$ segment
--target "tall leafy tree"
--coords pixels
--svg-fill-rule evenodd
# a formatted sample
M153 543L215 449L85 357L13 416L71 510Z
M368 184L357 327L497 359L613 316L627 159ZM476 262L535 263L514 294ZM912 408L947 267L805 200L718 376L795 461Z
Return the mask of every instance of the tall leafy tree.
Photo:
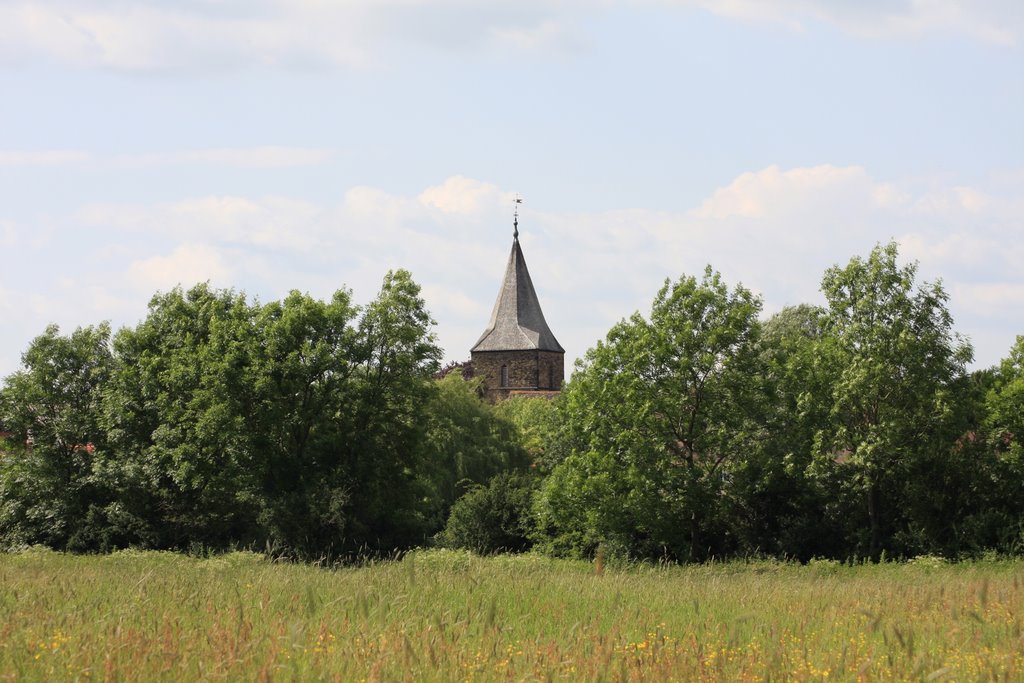
M955 419L956 386L973 354L970 345L952 330L952 318L946 306L948 296L939 282L916 285L916 264L899 266L897 244L878 245L866 259L855 257L845 266L828 269L821 284L827 300L829 345L820 349L837 370L831 392L828 426L818 432L818 450L826 467L841 462L846 484L862 498L868 526L861 549L876 557L902 530L904 483L910 473L929 458L944 457L957 436L958 425Z
M719 505L729 461L745 454L754 436L748 425L757 395L758 359L757 348L759 299L741 285L730 291L719 275L708 268L701 279L686 276L674 283L667 281L655 298L648 320L637 314L613 327L604 341L588 352L567 389L568 426L579 448L555 468L538 499L543 532L553 537L548 546L585 552L601 541L634 555L674 557L697 561L722 548L725 542L716 528Z
M395 548L427 535L420 474L423 416L439 354L419 289L405 270L389 273L377 298L360 313L344 289L325 303L293 291L284 301L260 306L229 290L215 291L203 285L154 297L146 321L118 335L114 344L125 369L112 383L108 401L110 433L122 459L115 471L126 494L122 520L147 531L145 543L166 547L263 543L305 556Z
M984 399L985 414L983 427L985 454L992 459L983 488L985 508L977 511L971 521L988 521L977 525L981 529L971 529L981 536L987 530L998 529L998 545L1001 549L1018 553L1024 550L1024 336L1018 336L1009 354L988 378Z
M837 533L836 514L826 488L810 472L815 435L827 423L829 411L828 403L835 371L822 351L827 346L826 311L816 306L800 305L782 309L764 323L758 344L761 378L759 399L750 423L758 434L746 456L733 463L728 489L729 527L736 538L739 552L803 558L830 555L841 551L842 538Z
M1000 363L993 384L986 397L987 411L986 427L992 436L992 445L998 451L1005 454L1007 459L1024 464L1024 336L1018 336L1007 358Z
M997 379L993 370L978 370L954 379L949 385L953 407L943 426L949 442L925 453L914 461L915 468L905 480L905 527L896 539L908 553L926 552L954 557L973 554L992 549L1008 550L1006 532L1017 526L1022 501L1019 472L1010 475L1009 463L986 439L986 398Z
M520 432L511 421L503 417L498 407L482 399L482 378L464 380L458 370L436 380L425 411L426 432L422 442L423 482L428 485L429 495L424 501L431 504L432 526L440 527L448 517L452 504L475 486L486 484L495 475L508 471L526 471L529 466L529 457Z
M94 530L89 522L93 508L102 504L106 495L104 485L95 475L95 461L107 448L102 421L102 390L115 366L110 347L110 327L105 323L95 327L79 328L69 335L62 335L57 326L51 326L31 343L22 357L22 369L7 378L0 394L0 419L14 434L15 452L0 455L0 536L9 543L41 543L60 548L80 549L90 545Z
M340 290L326 303L293 290L283 301L267 304L258 311L256 322L260 343L248 372L256 403L246 422L259 462L259 526L269 545L312 556L340 543L348 529L348 518L343 509L353 486L344 467L341 442L351 438L354 396L353 376L357 350L356 324L358 309L352 304L350 291Z
M120 478L119 487L125 491L124 521L135 528L147 529L148 542L165 547L186 547L191 544L222 546L230 542L251 543L257 506L258 468L247 421L256 404L249 372L258 335L254 325L255 310L241 294L200 284L184 292L180 287L151 299L148 317L135 328L122 330L114 340L122 370L113 379L108 396L107 411L111 442L119 456L109 471Z
M427 493L420 472L430 465L423 461L422 443L426 428L425 407L433 390L432 375L438 369L441 352L433 332L434 323L420 294L420 288L405 269L387 273L377 297L366 307L358 324L354 368L353 430L341 443L351 484L349 499L345 506L352 518L350 540L372 549L388 550L424 541L431 531L428 520L420 503Z

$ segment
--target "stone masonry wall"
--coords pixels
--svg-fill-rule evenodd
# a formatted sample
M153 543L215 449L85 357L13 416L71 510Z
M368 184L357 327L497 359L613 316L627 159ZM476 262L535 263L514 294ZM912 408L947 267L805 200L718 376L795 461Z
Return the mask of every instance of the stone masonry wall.
M540 379L538 388L544 390L560 390L564 380L564 353L547 351L538 351L539 380Z
M475 376L484 377L484 387L487 398L492 401L507 398L511 390L537 390L546 391L559 390L564 380L564 354L550 351L524 350L520 351L492 351L471 353ZM503 365L508 368L508 382L506 386L501 385L501 369Z

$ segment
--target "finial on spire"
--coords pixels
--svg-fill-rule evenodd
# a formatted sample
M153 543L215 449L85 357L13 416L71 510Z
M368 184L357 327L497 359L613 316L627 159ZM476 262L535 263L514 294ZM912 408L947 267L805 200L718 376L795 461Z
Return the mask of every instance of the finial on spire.
M522 203L522 199L517 192L514 202L515 206L514 215L514 239L518 241L518 205Z

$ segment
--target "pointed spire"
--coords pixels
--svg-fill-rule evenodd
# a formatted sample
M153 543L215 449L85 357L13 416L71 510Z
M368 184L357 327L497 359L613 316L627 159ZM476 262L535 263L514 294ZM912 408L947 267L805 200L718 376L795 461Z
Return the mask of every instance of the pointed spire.
M545 321L518 239L518 212L516 211L514 222L514 238L503 281L486 330L471 350L472 352L489 351L538 350L564 352ZM522 202L517 196L516 205Z
M517 194L514 201L515 205L514 214L514 232L513 237L517 242L519 233L518 230L518 205L522 203L522 199L518 193Z

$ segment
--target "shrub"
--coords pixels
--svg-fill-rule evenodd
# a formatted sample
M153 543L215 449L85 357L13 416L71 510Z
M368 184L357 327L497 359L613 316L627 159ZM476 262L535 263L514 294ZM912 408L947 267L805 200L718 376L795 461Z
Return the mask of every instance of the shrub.
M492 478L486 486L477 486L467 492L453 505L446 527L439 535L440 544L449 548L467 549L480 554L490 554L500 552L520 552L528 549L531 544L529 538L531 502L535 486L534 480L530 476L516 473L501 473Z

